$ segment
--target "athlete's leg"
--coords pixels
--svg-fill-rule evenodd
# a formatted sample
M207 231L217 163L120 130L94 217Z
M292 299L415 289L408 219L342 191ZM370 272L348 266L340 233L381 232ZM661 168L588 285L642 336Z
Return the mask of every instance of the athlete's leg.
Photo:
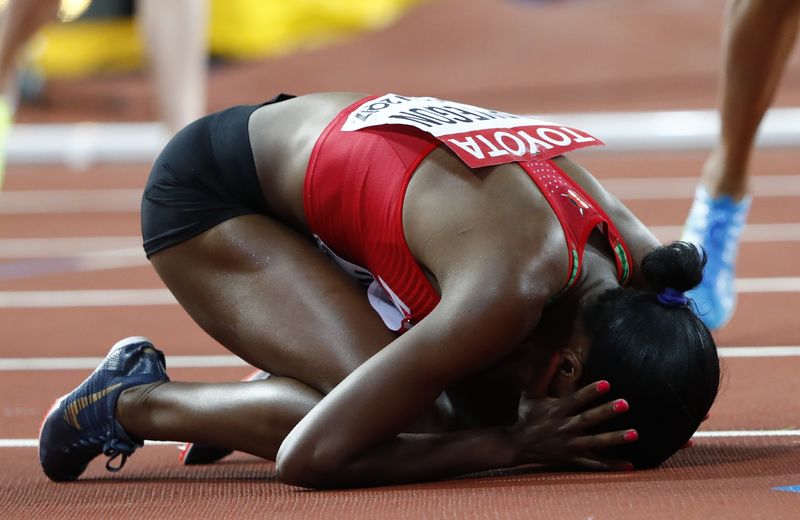
M0 19L0 188L2 187L5 168L5 158L6 140L14 114L17 94L16 90L15 73L16 60L20 51L34 33L50 20L54 19L58 10L59 0L9 0Z
M242 451L273 461L282 441L294 427L321 399L323 395L308 386L290 378L271 377L262 381L220 384L206 384L171 382L161 384L135 387L122 393L117 403L116 418L126 432L137 439L188 441Z
M207 72L207 29L208 9L207 0L138 0L137 17L144 35L161 119L165 123L170 135L206 112Z
M54 481L73 481L81 475L91 460L101 454L109 456L106 467L111 470L120 469L145 438L169 440L189 439L210 442L218 446L243 450L272 459L283 438L322 396L307 386L287 378L276 378L254 383L236 383L227 385L172 383L166 373L163 354L144 337L130 337L115 344L95 371L74 390L56 401L45 417L39 435L39 459L45 474ZM111 462L119 456L116 465Z
M215 384L169 382L138 386L122 392L117 402L115 417L127 434L138 439L190 442L245 452L274 461L280 444L298 422L322 399L323 394L294 379L274 376L262 381ZM450 402L443 395L434 408L407 426L406 432L439 432L451 429Z
M154 254L150 259L163 281L198 324L224 346L253 365L278 376L265 381L224 384L165 383L148 387L137 387L124 392L118 402L117 419L128 434L145 439L193 441L244 451L268 458L272 457L285 436L322 396L394 337L369 307L362 289L347 277L308 240L277 221L261 215L246 215L226 221L197 237Z
M34 33L40 29L44 24L54 19L57 13L59 5L59 0L9 0L0 20L0 87L5 95L14 87L14 73L17 57L20 51Z
M703 183L711 196L729 195L736 200L741 200L748 193L748 168L756 132L767 109L771 104L788 58L796 40L800 18L800 0L732 0L728 3L723 40L724 59L721 86L721 131L719 140L705 166L702 177Z
M185 465L201 465L213 463L231 454L234 450L204 443L187 442L183 442L179 452L179 460ZM255 369L241 381L262 381L269 378L271 375L263 370Z
M48 415L40 439L40 458L47 474L57 480L72 480L81 474L87 462L101 453L130 455L143 439L198 442L272 458L286 435L326 392L394 338L367 304L363 290L336 268L310 241L270 217L252 214L231 218L189 240L150 255L158 274L197 323L227 348L255 366L274 375L265 381L213 384L171 382L164 371L162 355L145 338L131 338L116 345L90 379L70 394L70 401ZM60 411L64 407L78 419L88 413L93 430L85 434ZM151 218L152 203L148 203L147 218Z
M704 322L713 329L724 326L732 316L736 301L734 282L737 251L750 206L749 187L749 164L757 130L765 112L771 103L788 57L795 41L800 20L800 0L729 0L723 39L724 60L721 87L721 129L718 141L704 165L700 184L697 188L694 201L685 225L682 239L703 246L708 256L702 283L690 293Z
M325 394L363 362L395 338L370 307L363 290L342 272L307 239L274 219L259 215L245 215L225 221L197 237L152 255L152 264L166 285L196 322L221 344L254 366L275 375L294 378Z

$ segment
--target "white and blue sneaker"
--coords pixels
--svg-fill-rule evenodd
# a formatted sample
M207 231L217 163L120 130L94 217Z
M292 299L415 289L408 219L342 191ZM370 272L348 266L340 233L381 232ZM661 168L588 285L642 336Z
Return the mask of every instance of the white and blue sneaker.
M682 240L703 247L707 256L707 262L700 285L686 294L694 301L696 314L701 318L708 328L714 330L723 327L732 317L736 303L736 296L734 283L736 258L739 244L751 203L751 198L747 197L738 203L730 196L711 197L701 184L696 190L694 201L683 229Z
M101 454L109 457L105 467L110 471L117 471L123 466L126 460L144 442L130 438L115 418L116 403L121 392L134 386L169 381L165 368L164 354L154 348L150 341L142 337L130 337L122 340L113 346L104 360L86 380L70 393L58 399L43 420L39 436L39 459L45 474L53 481L71 481L77 479L91 460ZM112 466L112 461L120 456L119 466Z

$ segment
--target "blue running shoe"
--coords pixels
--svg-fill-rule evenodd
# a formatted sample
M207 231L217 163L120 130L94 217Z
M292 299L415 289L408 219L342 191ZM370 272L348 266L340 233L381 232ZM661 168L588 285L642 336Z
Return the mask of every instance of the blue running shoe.
M142 337L130 337L120 341L113 346L104 360L86 380L69 394L58 399L45 417L39 434L39 459L45 474L53 481L71 481L77 479L92 459L101 454L109 457L105 467L110 471L117 471L122 468L126 460L143 442L131 438L122 428L115 418L116 403L121 392L138 385L169 381L165 368L165 361L163 353L155 349L150 341ZM112 461L121 456L119 466L113 466Z
M707 255L707 263L705 267L701 284L686 294L694 301L696 312L709 329L715 330L724 326L731 319L736 305L735 280L735 264L741 235L745 225L752 198L748 197L737 203L729 196L712 198L703 186L697 186L693 204L683 229L682 240L692 243L703 248Z
M213 463L231 454L233 450L204 444L194 443L187 443L179 447L180 451L179 458L184 465L201 465ZM244 381L257 381L264 380L270 377L269 373L262 370L256 370L241 380Z

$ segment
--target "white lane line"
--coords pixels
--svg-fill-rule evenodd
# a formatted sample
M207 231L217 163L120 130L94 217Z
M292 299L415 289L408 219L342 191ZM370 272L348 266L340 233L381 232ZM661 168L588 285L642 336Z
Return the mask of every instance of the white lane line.
M0 192L0 215L17 215L83 213L139 213L142 189L131 189L59 190L21 190ZM692 197L698 182L698 177L650 177L648 178L617 178L601 179L602 184L612 193L624 201L649 200L687 199ZM762 175L751 178L752 193L756 198L775 197L793 197L800 196L800 175Z
M27 448L38 447L38 439L0 439L0 448Z
M741 243L790 242L800 241L800 223L785 223L763 224L748 223L745 228L742 236ZM649 228L660 241L665 242L679 239L682 232L682 226L650 226Z
M0 358L0 371L16 371L39 370L47 371L54 370L75 370L94 369L103 361L104 357L43 357L41 358ZM177 356L167 356L167 365L171 368L214 368L248 366L241 358L231 355L197 355Z
M740 294L747 293L773 293L796 292L800 291L800 277L776 277L772 278L737 278L735 281L735 291Z
M107 270L149 265L139 237L55 237L53 238L28 238L0 239L0 260L4 259L19 260L0 265L0 280L62 274L67 273Z
M62 163L80 167L96 162L151 162L161 150L169 136L163 125L151 122L139 123L107 123L85 122L61 124L18 124L11 127L6 146L6 156L9 163L20 164ZM603 140L607 145L598 149L612 152L638 150L666 150L709 149L719 134L719 115L717 110L706 110L540 114L535 117L581 128ZM800 118L800 108L776 108L768 110L758 134L757 146L797 146L800 142L800 129L796 123Z
M594 151L601 152L670 150L709 149L715 142L719 133L719 113L715 110L694 110L686 111L614 112L588 113L542 114L535 117L579 128L596 136L607 144L603 147L594 147ZM800 142L800 108L772 108L767 113L759 132L757 146L797 146Z
M91 307L142 306L161 305L174 305L178 303L167 289L114 289L108 290L0 291L0 308L46 308ZM800 292L800 277L780 277L778 278L740 278L735 281L736 292L741 294L748 293L793 293Z
M31 291L6 291L0 292L0 308L53 308L76 307L103 307L126 306L172 305L177 303L172 294L166 289L119 289L121 290Z
M718 353L721 358L762 358L785 357L795 357L800 356L800 346L744 346L742 347L718 347Z
M38 448L38 439L0 439L0 448ZM149 446L156 445L163 445L174 446L184 444L180 442L166 441L145 441L145 445Z
M695 438L757 438L766 437L770 438L795 437L800 436L800 430L721 430L715 431L698 431L692 436ZM0 449L5 448L38 448L38 439L24 438L16 439L0 439ZM184 443L170 441L145 441L145 445L151 446L154 445L179 445Z
M45 214L81 213L138 213L140 208L142 189L99 189L97 190L21 190L0 192L0 215L22 215Z
M126 250L92 252L80 255L73 256L30 258L0 265L0 281L26 278L30 279L40 277L83 272L93 272L125 268L149 266L149 262L138 248L136 251Z
M141 236L97 236L95 237L57 237L35 238L0 238L0 259L19 259L88 256L144 257ZM800 241L800 222L766 224L748 223L742 235L742 243L785 242ZM650 226L650 230L662 241L676 240L680 237L682 229L680 225Z
M115 269L151 265L140 249L134 254L129 251L113 251L83 255L78 256L74 258L75 262L69 272L84 272Z
M17 124L12 127L8 137L6 152L7 162L15 164L33 164L62 163L78 168L85 167L96 162L152 162L169 139L169 134L163 124L155 122L133 123L108 123L82 122L78 123L35 124Z
M694 437L705 438L732 438L755 437L789 437L800 436L800 430L739 430L717 431L699 431L694 434Z
M642 200L681 199L692 198L698 183L698 177L649 177L647 178L616 178L600 179L601 184L609 191L622 200ZM754 196L759 198L770 197L792 197L800 195L800 175L765 175L761 176L753 176L751 180L751 189Z
M49 371L72 370L92 370L101 363L104 358L98 357L31 357L29 358L0 358L0 371ZM230 355L190 355L180 356L167 356L167 366L171 368L212 368L249 366L245 362L236 356ZM718 351L720 358L764 358L787 357L800 357L800 346L741 346L737 347L720 347Z
M0 238L0 258L46 258L64 256L87 255L91 254L107 256L123 256L134 255L143 257L142 240L141 236L93 236L91 237L58 237L36 238Z

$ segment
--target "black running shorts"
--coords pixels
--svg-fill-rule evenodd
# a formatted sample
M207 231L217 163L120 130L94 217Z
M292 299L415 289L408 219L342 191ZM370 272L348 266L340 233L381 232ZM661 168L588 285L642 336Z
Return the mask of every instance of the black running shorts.
M141 220L144 250L148 257L162 250L190 239L229 219L246 214L270 214L258 180L249 136L248 125L251 114L261 106L286 100L294 96L282 94L262 104L236 106L204 117L190 124L175 135L155 161L143 194L141 209Z

